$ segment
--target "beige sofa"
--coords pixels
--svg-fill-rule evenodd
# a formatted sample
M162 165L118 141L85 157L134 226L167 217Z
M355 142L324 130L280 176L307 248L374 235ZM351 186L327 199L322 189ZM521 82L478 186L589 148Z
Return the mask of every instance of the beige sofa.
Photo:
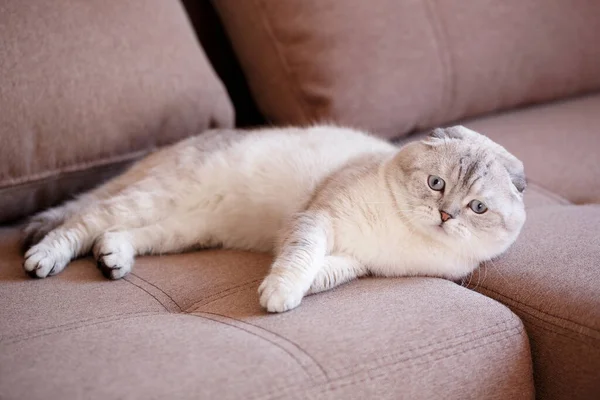
M162 0L4 1L0 5L0 227L0 399L255 399L288 398L401 399L600 399L600 102L600 3L584 0L431 1L231 0L168 2ZM422 130L459 121L492 137L523 160L530 183L525 195L529 218L519 240L504 256L483 265L474 275L458 283L432 278L362 279L322 294L307 297L298 309L279 315L267 315L258 305L257 286L269 267L270 255L217 250L140 258L131 274L119 281L106 281L90 259L76 260L57 277L33 281L22 271L18 229L22 218L99 183L154 148L210 128L272 124L304 124L326 120L364 128L400 143L418 138Z

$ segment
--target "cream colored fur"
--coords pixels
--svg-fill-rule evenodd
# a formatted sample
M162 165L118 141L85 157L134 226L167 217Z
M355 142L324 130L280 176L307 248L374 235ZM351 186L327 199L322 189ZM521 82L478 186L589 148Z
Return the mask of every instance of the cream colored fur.
M411 144L400 150L391 144L358 131L330 126L307 128L266 129L251 132L235 131L212 131L186 140L157 152L136 164L126 173L73 201L36 215L25 229L25 240L35 244L26 252L24 269L33 276L44 277L58 273L74 258L92 251L105 275L116 280L131 271L136 255L175 252L197 247L221 246L228 248L274 252L276 257L269 274L259 288L261 304L270 312L282 312L298 306L305 295L322 291L368 273L384 276L426 275L457 278L467 275L481 262L502 253L516 238L525 220L521 190L512 181L522 176L522 165L506 151L485 137L460 126L439 131L427 141ZM460 166L464 166L477 164L483 179L462 190L452 177ZM431 174L444 176L449 189L447 197L428 188L427 177ZM486 202L490 208L490 215L471 215L465 206L473 197ZM442 223L437 205L451 202L460 209L453 220ZM472 153L473 160L463 160Z

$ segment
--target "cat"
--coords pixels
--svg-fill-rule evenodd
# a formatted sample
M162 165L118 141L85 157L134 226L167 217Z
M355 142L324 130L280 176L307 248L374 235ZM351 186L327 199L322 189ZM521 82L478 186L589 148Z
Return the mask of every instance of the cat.
M250 131L234 130L212 130L155 152L135 164L122 175L67 203L34 216L24 230L24 241L31 246L25 255L24 268L30 276L41 278L59 273L74 258L92 251L103 274L110 279L120 279L132 269L135 255L179 252L193 248L221 246L225 248L275 253L269 273L259 287L260 304L270 312L283 312L297 307L305 295L321 292L363 275L390 276L421 275L457 279L469 275L480 263L502 254L517 238L526 219L523 196L526 185L523 164L505 149L485 136L462 126L434 129L426 139L399 147L366 133L343 127L318 125L304 128L269 128Z

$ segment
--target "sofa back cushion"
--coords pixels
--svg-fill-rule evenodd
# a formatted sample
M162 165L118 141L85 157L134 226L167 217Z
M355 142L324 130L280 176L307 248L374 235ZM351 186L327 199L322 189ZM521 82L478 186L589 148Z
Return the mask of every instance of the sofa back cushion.
M529 103L541 102L600 88L600 2L593 0L483 0L468 2L461 0L432 1L424 0L346 0L214 0L215 4L238 55L259 106L267 117L277 123L307 123L317 120L333 120L344 124L371 129L385 136L396 136L470 116Z
M78 191L87 189L119 171L128 163L154 148L200 132L210 127L233 126L233 111L225 90L208 63L179 2L159 0L80 1L74 0L37 1L5 0L0 3L0 148L0 223L11 221L57 202Z
M235 110L235 126L242 128L251 128L265 124L264 117L258 109L251 93L244 75L230 42L211 1L181 0L195 30L201 45L208 59L226 88Z

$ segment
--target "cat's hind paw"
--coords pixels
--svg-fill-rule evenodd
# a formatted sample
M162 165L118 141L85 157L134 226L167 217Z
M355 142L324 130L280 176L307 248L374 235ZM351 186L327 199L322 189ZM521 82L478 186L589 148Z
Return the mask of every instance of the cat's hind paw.
M263 281L259 288L260 303L268 312L279 313L287 311L297 307L301 302L304 294L303 291L299 290L280 276L270 274Z
M55 215L48 212L44 212L31 218L24 227L21 234L21 241L22 249L26 251L33 246L37 244L51 231L58 227L63 223L63 219L58 217Z
M122 278L130 272L134 263L135 252L133 247L130 242L127 234L120 232L107 232L98 238L94 246L93 252L97 262L97 266L106 278L115 280Z
M51 244L46 244L42 242L30 248L25 254L25 259L23 264L23 268L29 276L36 278L43 278L54 275L63 270L70 260L70 256L68 250L62 249L57 243Z

